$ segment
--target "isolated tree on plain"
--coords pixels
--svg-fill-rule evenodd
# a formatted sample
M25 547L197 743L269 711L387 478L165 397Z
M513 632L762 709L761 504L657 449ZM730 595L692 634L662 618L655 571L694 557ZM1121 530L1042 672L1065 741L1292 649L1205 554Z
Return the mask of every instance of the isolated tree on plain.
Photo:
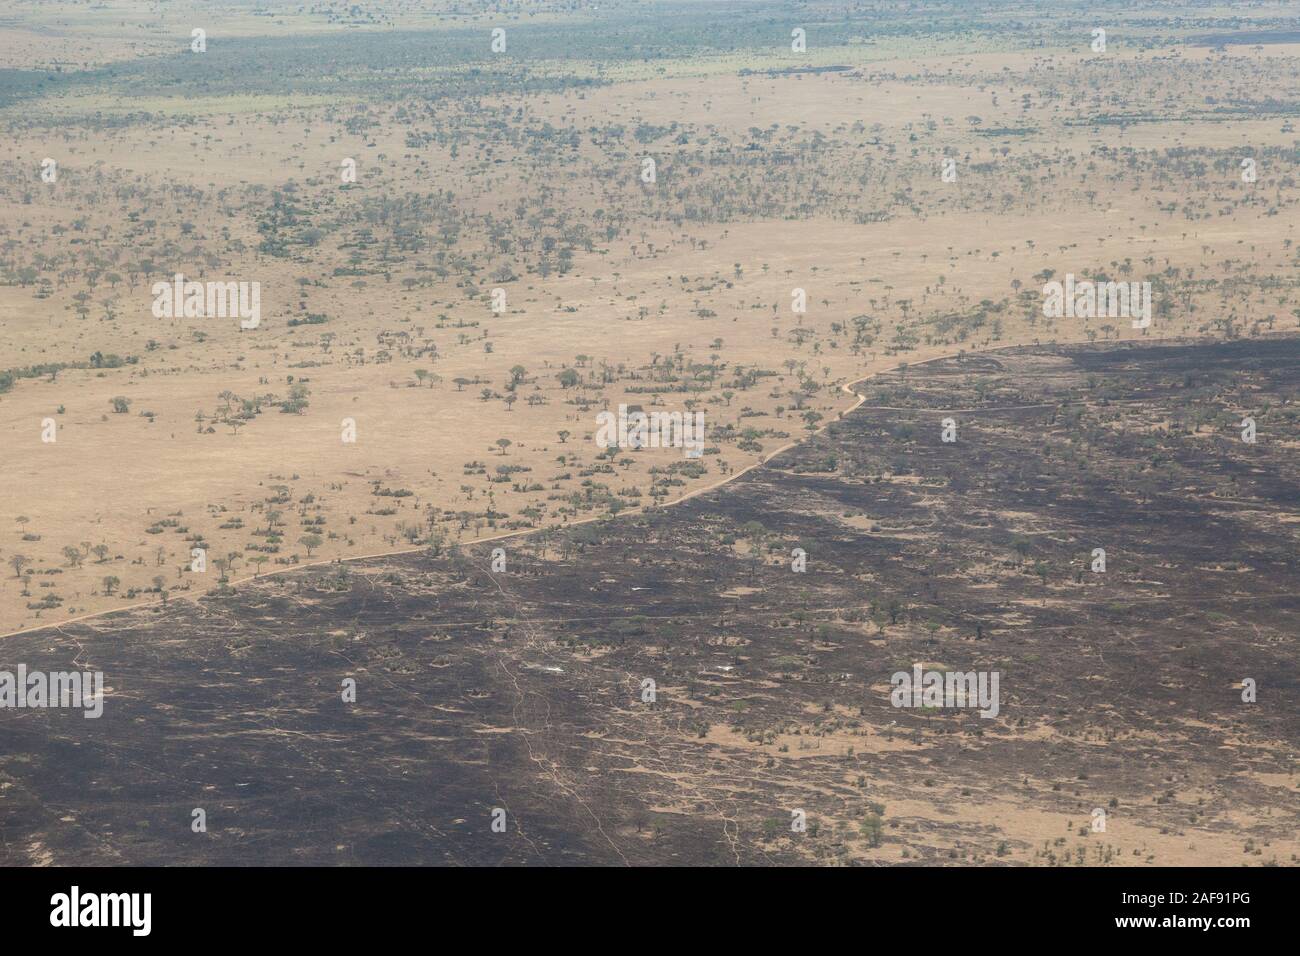
M879 815L871 813L863 821L860 828L870 847L875 848L880 847L883 841L883 821Z
M14 554L8 560L9 565L15 569L15 576L21 579L23 570L30 562L30 558L21 554Z
M117 576L111 575L103 577L102 582L106 596L112 596L113 592L120 584L120 580Z

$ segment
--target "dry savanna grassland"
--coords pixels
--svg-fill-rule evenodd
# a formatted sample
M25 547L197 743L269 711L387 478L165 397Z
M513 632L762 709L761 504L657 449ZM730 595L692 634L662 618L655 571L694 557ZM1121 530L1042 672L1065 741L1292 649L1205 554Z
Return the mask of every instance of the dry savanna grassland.
M1229 47L1116 23L1105 55L1091 53L1089 30L1031 49L1018 31L992 32L1001 50L954 36L860 36L859 28L811 29L808 54L793 54L783 32L743 23L720 51L706 46L714 13L699 12L701 37L642 61L617 58L625 37L599 20L506 19L507 53L491 55L488 23L362 27L340 36L323 13L306 33L256 32L257 18L206 5L156 26L145 3L121 24L98 19L82 4L53 5L0 35L10 63L52 71L47 82L11 93L3 151L4 287L0 287L5 491L1 546L11 577L0 603L0 627L17 630L299 564L570 522L673 497L724 480L851 405L838 385L901 362L1003 344L1203 333L1241 335L1296 327L1286 294L1295 270L1292 121L1261 109L1215 107L1248 89L1261 105L1287 96L1295 78L1292 46ZM603 456L593 444L596 412L622 403L706 412L710 448L697 463L667 449ZM1040 275L1069 273L1155 283L1153 326L1136 333L1125 320L1043 319ZM151 285L180 273L190 280L259 282L261 325L245 331L236 317L155 318ZM383 59L387 72L343 84L314 73L332 56L346 72ZM29 44L33 32L65 35L80 27L77 50ZM186 23L211 20L207 52L191 53ZM191 574L194 547L224 565ZM1239 160L1257 160L1257 181L1242 182ZM643 157L656 161L656 183L641 182ZM356 443L341 441L342 419L356 421ZM942 182L943 158L956 159L956 182ZM41 180L44 159L57 162L55 182ZM505 311L492 311L491 290L504 290Z
M1212 10L1195 3L859 3L444 3L90 2L12 0L0 27L0 633L25 632L123 609L186 603L314 564L415 551L437 558L474 542L653 509L717 487L843 418L860 400L848 386L878 374L1011 346L1263 338L1297 331L1300 2ZM597 414L624 406L706 416L705 449L599 447ZM1067 277L1151 284L1150 323L1115 315L1044 315L1044 285ZM157 314L155 285L179 274L192 281L258 283L259 316ZM1236 863L1240 841L1204 839L1202 851ZM722 746L750 746L719 725L709 731ZM1173 839L1160 863L1185 853Z

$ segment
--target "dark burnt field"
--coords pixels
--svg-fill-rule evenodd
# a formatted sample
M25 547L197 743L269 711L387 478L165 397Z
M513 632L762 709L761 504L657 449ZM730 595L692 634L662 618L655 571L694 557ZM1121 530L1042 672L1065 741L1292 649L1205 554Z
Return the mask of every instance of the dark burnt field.
M1213 344L1015 349L917 366L857 386L866 403L816 437L724 487L669 508L440 554L377 559L269 577L225 595L5 639L2 668L103 670L110 689L98 721L73 710L0 710L0 864L774 864L778 863L1295 864L1298 845L1297 533L1300 529L1300 340L1272 339ZM929 668L1000 672L1000 713L988 720L973 710L894 708L889 675L921 661ZM207 833L191 832L192 809L206 810ZM1240 439L1245 415L1256 419L1257 442ZM505 548L506 571L491 571L491 548ZM506 810L506 833L491 831L493 807ZM1106 572L1091 571L1093 548L1106 549ZM793 548L807 552L806 573L791 570ZM344 679L357 680L356 703L341 700ZM955 420L956 442L941 441L942 419ZM792 832L792 810L806 811L807 831ZM1241 682L1255 680L1258 700L1243 703ZM1093 808L1106 810L1105 832L1090 828ZM644 679L656 682L654 703L642 700Z

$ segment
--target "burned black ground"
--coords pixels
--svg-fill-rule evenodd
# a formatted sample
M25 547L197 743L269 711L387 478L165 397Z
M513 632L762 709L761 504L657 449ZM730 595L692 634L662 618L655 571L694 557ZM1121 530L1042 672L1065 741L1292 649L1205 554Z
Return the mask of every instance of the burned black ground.
M858 385L865 404L806 443L719 489L669 508L432 555L375 559L266 578L231 594L6 639L2 667L102 669L111 688L99 721L68 711L0 711L0 863L406 864L908 862L1167 863L1186 851L1217 863L1294 863L1297 801L1297 537L1300 340L1279 338L1215 344L1022 348L911 367ZM916 663L1001 673L1001 714L894 709L888 677ZM1107 808L1108 832L1088 832L1092 808ZM808 832L790 832L791 810L807 811ZM191 832L192 809L206 810L208 833ZM1258 442L1241 441L1245 415L1257 420ZM506 549L506 572L491 572L491 548ZM507 832L490 831L492 808L506 810ZM1093 548L1106 549L1106 573L1090 571ZM807 573L791 571L792 549L807 551ZM1258 702L1242 702L1242 679L1257 681ZM357 680L357 703L341 701L343 679ZM942 419L955 420L957 441L941 441ZM656 702L642 702L643 680L656 681ZM882 840L860 824L882 816Z

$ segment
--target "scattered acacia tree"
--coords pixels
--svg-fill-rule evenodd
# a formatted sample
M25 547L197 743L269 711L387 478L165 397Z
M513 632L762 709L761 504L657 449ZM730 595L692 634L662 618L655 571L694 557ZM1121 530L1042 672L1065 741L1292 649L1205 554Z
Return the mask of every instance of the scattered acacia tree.
M102 580L104 591L107 596L111 596L116 588L120 585L120 580L117 576L111 575L107 575Z
M79 548L72 546L67 546L62 549L63 555L67 558L69 568L76 568L81 565L83 558Z
M15 569L15 576L21 579L23 568L30 564L30 560L27 556L20 554L14 554L8 560L9 565Z
M125 414L129 412L131 400L122 396L116 396L110 400L114 413L121 414Z
M878 814L873 812L867 815L860 826L861 831L871 848L877 848L881 846L883 841L883 818Z
M323 538L319 534L310 533L304 535L299 538L299 543L303 545L307 550L307 555L310 559L314 550L320 547L323 542Z
M495 443L501 450L503 457L506 453L506 449L512 445L512 441L506 438L498 438Z
M282 403L281 408L282 413L301 414L309 405L310 390L304 385L300 383L294 383L290 388L288 398Z

